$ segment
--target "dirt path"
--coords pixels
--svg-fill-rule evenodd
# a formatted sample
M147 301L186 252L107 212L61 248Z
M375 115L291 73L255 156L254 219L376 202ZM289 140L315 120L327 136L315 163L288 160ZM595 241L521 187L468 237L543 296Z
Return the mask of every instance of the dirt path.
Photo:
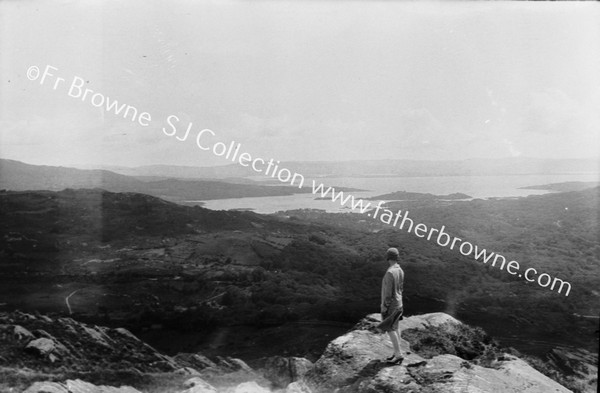
M65 298L65 302L67 307L69 311L69 314L72 315L72 313L73 313L70 305L69 300L73 295L79 291L79 289L72 292Z

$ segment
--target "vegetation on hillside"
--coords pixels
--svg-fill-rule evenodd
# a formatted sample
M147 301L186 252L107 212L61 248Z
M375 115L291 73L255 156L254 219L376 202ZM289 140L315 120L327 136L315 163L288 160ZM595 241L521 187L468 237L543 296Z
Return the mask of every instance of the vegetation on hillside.
M297 320L321 320L350 322L378 309L380 281L387 266L382 255L389 246L399 247L405 276L405 303L408 314L422 312L423 301L436 300L442 310L467 320L480 318L492 321L492 334L512 332L597 350L594 338L595 320L580 316L597 315L600 251L598 225L598 188L591 190L507 200L417 203L403 202L389 206L409 211L412 219L436 227L445 226L447 232L570 282L574 288L568 297L520 280L494 267L359 214L332 214L311 210L299 210L268 216L245 212L228 212L176 205L147 195L90 190L0 192L0 302L7 307L69 315L65 302L69 294L73 316L81 319L129 327L138 332L155 329L195 330L235 324L274 325Z

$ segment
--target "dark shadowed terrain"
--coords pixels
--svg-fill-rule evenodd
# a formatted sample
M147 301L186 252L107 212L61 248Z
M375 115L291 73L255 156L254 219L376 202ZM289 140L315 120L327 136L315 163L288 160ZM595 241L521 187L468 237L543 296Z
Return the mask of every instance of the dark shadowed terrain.
M176 203L135 191L153 189L154 195L180 195L172 200L198 194L225 197L228 191L251 197L259 189L277 190L282 188L249 184L188 180L140 180L108 172L29 166L4 160L2 164L4 184L70 184L87 188L52 191L0 191L0 310L36 312L112 327L126 327L164 353L199 352L212 356L236 356L251 362L274 355L299 356L315 361L328 343L368 313L378 311L380 280L387 266L381 253L390 246L399 247L406 278L404 295L406 315L443 311L484 329L504 345L555 363L569 354L597 359L600 249L598 221L600 187L523 198L462 200L464 195L437 196L402 192L388 194L387 209L408 211L413 220L438 228L444 226L447 233L520 262L523 269L531 267L571 284L568 295L528 282L482 261L372 219L365 214L334 214L306 208L264 216L246 211L215 211ZM100 189L106 184L120 192Z
M352 322L366 312L377 310L380 280L385 268L380 251L391 245L400 247L407 278L405 292L408 312L443 310L483 326L519 348L540 355L558 344L596 350L598 279L596 268L599 256L597 217L598 188L584 191L508 200L399 204L428 225L446 225L447 231L570 282L573 288L568 297L514 278L505 272L380 223L355 214L331 214L305 210L267 216L246 212L212 211L198 207L186 207L141 194L86 190L5 192L0 195L1 232L1 299L2 307L73 315L84 320L124 325L152 339L154 332L210 332L225 326L244 325L252 329L306 321ZM196 340L197 346L214 346L211 340Z

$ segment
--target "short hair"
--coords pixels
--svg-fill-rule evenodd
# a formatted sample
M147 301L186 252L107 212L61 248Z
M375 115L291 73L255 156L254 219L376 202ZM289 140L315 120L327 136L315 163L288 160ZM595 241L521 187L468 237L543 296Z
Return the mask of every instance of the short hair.
M396 260L396 262L399 258L399 252L397 248L392 248L394 247L390 248L389 248L386 253L386 259L389 260Z

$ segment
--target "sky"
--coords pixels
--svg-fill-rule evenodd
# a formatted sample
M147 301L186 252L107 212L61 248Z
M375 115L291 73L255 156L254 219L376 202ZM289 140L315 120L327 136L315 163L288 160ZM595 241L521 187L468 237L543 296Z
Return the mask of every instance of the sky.
M535 157L544 158L600 158L600 6L594 3L326 1L72 1L0 0L0 157L36 164L86 167L103 166L135 166L159 164L198 166L226 165L231 162L195 145L198 131L209 128L215 134L202 136L202 146L211 148L217 141L242 143L243 150L254 156L284 161L324 161L394 159L451 160L474 158ZM150 115L152 121L138 122L101 106L108 100L122 102ZM167 135L172 129L166 119L173 115L178 118L176 136ZM185 141L177 140L191 123L191 136ZM82 90L73 86L85 80ZM82 99L84 88L92 91ZM45 69L51 72L41 81Z

